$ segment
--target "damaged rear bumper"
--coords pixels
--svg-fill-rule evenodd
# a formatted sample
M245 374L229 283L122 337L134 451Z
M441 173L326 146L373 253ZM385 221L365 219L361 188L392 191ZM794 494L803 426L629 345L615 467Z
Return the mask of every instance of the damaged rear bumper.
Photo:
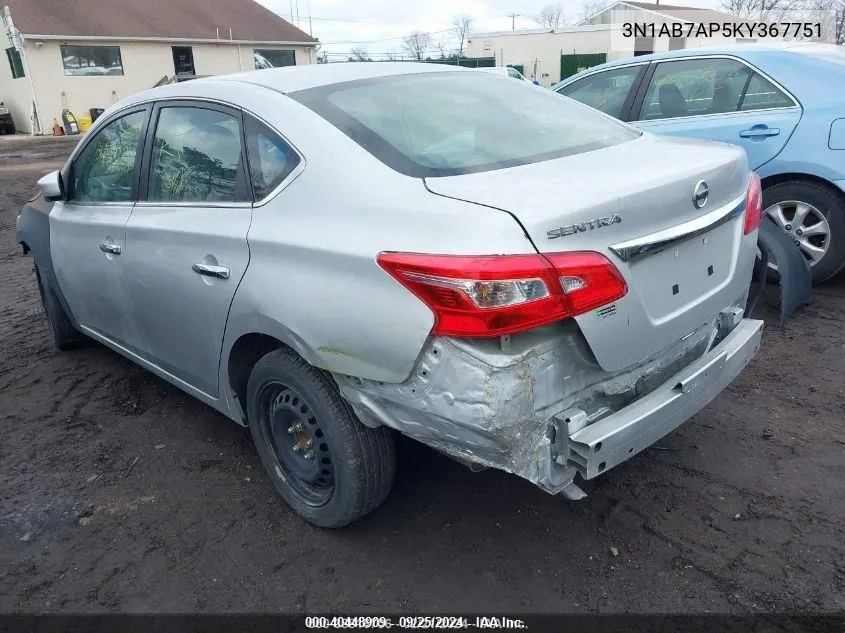
M705 406L734 380L759 350L763 321L744 319L717 347L676 375L654 391L621 410L586 427L586 415L581 411L570 411L556 417L556 421L568 435L566 456L558 456L557 461L574 466L585 479L591 479L617 465L650 446L675 429Z
M386 425L473 467L493 467L522 476L548 492L576 499L585 495L573 481L578 473L588 480L627 460L685 422L735 379L759 348L763 322L742 318L746 295L684 338L666 347L658 356L618 372L607 372L599 366L579 328L571 320L523 333L508 340L431 338L424 348L412 375L402 384L383 383L335 374L338 386L362 423L369 426Z

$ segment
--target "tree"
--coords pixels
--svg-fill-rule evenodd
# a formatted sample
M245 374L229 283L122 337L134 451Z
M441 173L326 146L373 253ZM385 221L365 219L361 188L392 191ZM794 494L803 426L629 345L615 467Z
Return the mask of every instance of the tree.
M726 11L743 19L751 19L768 22L778 22L784 19L787 13L801 11L806 8L808 4L807 0L722 0L721 7Z
M845 44L845 0L810 0L809 10L813 12L808 14L805 21L821 23L821 35L826 42L830 42L841 45Z
M402 46L412 59L419 61L423 61L431 45L431 34L419 31L414 31L403 39Z
M351 61L361 62L366 61L372 61L368 57L366 48L361 47L354 47L350 49L351 57L348 59Z
M445 37L441 37L435 42L435 47L441 59L447 59L449 56L449 50L448 41Z
M534 19L538 23L542 26L551 29L557 29L565 23L563 8L561 2L554 2L544 6Z
M602 11L610 6L610 0L586 0L583 8L584 14L584 20L586 20Z
M465 14L454 17L452 21L453 31L456 38L458 39L459 45L457 53L459 57L464 57L465 53L465 44L471 31L473 23L473 18Z

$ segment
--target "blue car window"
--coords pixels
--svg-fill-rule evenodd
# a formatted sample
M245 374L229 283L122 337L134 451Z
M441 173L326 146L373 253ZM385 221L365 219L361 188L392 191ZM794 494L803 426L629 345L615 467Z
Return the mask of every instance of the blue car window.
M622 118L622 109L629 92L641 70L643 66L637 65L595 74L561 88L558 92L581 103L600 110L608 115L618 118Z
M701 59L665 62L657 65L645 96L639 120L648 120L733 112L738 110L743 91L752 72L746 65L732 59Z
M749 110L768 109L790 107L794 105L791 99L769 81L756 72L749 83L742 101L740 110Z

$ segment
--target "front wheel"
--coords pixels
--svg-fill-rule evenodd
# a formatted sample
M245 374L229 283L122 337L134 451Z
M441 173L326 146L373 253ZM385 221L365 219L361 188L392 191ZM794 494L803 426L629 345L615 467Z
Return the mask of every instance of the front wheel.
M88 340L86 336L76 330L53 289L36 265L35 270L37 284L42 305L51 333L54 345L59 351L65 351L83 346Z
M296 513L317 526L331 528L342 527L372 511L382 503L391 489L395 471L395 449L391 431L383 427L372 429L359 422L329 377L307 363L291 350L280 348L262 357L252 370L247 387L247 415L252 436L263 464L278 492Z
M805 181L788 181L766 188L763 193L764 213L772 218L782 229L788 233L811 267L813 283L818 284L831 278L845 267L845 203L842 195L826 185ZM776 271L776 263L771 267Z

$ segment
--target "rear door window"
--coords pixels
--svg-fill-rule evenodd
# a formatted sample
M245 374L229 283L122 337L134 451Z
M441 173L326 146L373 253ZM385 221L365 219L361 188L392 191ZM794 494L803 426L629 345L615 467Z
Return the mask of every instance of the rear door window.
M240 117L232 113L199 106L168 106L160 108L151 157L147 200L151 202L226 202L245 201L245 190L241 125Z
M657 64L646 93L639 118L641 120L649 120L734 112L738 110L743 92L753 71L746 65L736 60L711 58L664 62Z

